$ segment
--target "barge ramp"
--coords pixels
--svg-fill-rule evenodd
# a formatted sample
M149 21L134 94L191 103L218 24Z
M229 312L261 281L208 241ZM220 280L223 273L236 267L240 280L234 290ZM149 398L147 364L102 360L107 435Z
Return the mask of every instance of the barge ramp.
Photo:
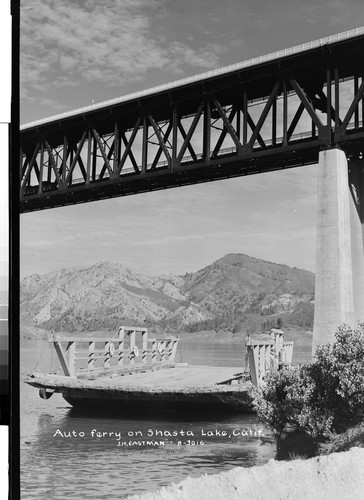
M123 411L140 410L187 410L250 412L252 399L252 383L243 381L244 374L235 367L224 367L194 366L176 363L140 371L129 370L128 373L103 376L93 379L36 373L26 378L25 382L39 389L41 397L46 399L56 392L61 393L64 399L75 408L91 408L98 410L104 408L108 410L115 409Z
M248 338L246 342L246 353L242 347L242 367L227 367L197 366L174 362L179 338L177 337L150 337L146 328L121 326L113 337L106 338L84 337L61 337L54 334L50 335L48 341L52 343L58 357L60 367L57 373L45 373L35 372L23 381L39 390L39 395L44 399L48 399L56 392L61 393L64 399L75 408L96 411L104 410L108 412L115 409L123 413L135 410L170 411L181 410L185 412L196 409L202 412L234 411L241 412L252 412L253 390L263 383L267 373L284 365L291 365L293 342L285 342L283 331L272 328L268 338L253 339ZM247 355L248 366L244 367L243 354ZM63 374L59 373L62 368Z

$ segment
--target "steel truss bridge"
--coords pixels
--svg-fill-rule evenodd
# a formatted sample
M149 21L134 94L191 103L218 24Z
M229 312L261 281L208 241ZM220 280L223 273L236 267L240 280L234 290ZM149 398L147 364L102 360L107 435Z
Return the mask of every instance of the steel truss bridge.
M319 151L336 147L343 149L348 157L360 157L364 146L364 27L210 72L22 126L20 130L20 211L25 212L197 183L317 163Z

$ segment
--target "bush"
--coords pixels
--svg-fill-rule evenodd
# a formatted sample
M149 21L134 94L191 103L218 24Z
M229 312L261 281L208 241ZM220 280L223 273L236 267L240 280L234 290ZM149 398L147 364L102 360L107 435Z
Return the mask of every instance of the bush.
M323 439L333 433L343 432L364 420L364 323L359 323L357 327L353 329L346 325L341 326L335 336L336 340L333 345L328 344L317 348L313 362L290 370L285 369L268 375L265 385L256 391L254 405L259 417L263 422L280 436L282 432L291 429L296 429L318 439Z
M272 372L267 375L264 386L255 391L255 398L253 404L259 418L280 436L282 432L286 429L289 424L294 424L294 416L296 412L294 407L295 403L290 396L288 392L291 387L296 387L299 381L300 371L297 367L290 370L286 369L276 372Z

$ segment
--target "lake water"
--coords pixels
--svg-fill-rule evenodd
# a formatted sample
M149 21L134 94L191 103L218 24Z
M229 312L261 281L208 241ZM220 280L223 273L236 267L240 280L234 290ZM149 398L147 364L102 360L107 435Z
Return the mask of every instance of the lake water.
M265 438L272 435L259 422L255 414L205 417L197 415L185 417L172 413L111 417L82 415L75 413L61 395L55 393L48 401L38 397L38 390L21 382L20 393L21 428L21 499L69 500L73 498L90 500L121 499L133 494L154 490L173 482L178 482L189 476L196 477L206 474L212 474L238 466L248 467L263 464L275 456L275 445ZM199 364L242 366L242 345L228 344L201 344L183 343L183 347L176 360ZM47 371L56 368L56 356L48 344L40 341L24 341L21 350L21 378L35 369Z

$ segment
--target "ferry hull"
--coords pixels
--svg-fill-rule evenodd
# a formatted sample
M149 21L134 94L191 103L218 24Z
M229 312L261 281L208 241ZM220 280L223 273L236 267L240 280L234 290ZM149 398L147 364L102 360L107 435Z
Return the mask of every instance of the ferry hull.
M94 378L90 378L86 373L83 377L74 377L37 373L27 378L25 382L39 389L40 396L44 399L49 399L54 392L60 393L66 401L76 409L85 409L99 412L104 410L108 412L114 409L124 411L174 411L227 412L252 412L252 383L243 381L243 374L235 367L205 367L185 365L176 365L157 370L148 370L144 372Z
M83 410L99 412L120 411L124 412L143 411L172 411L185 412L196 411L200 413L209 412L234 412L245 413L252 412L252 397L250 391L239 391L226 393L222 392L207 393L196 391L193 393L178 393L174 392L154 393L149 394L144 392L121 392L113 393L108 391L100 393L95 391L69 390L63 390L62 393L64 399L73 407L77 410Z

